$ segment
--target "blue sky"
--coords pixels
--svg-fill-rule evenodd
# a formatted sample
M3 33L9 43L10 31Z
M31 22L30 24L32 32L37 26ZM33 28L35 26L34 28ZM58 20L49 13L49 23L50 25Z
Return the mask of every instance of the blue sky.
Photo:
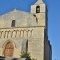
M53 55L52 56L53 60L56 59L60 60L60 26L59 28L60 24L60 1L58 0L44 0L45 4L47 5L48 11L48 35L50 42L51 40L52 47L52 51ZM4 14L14 9L15 8L23 11L30 12L30 5L34 4L37 0L0 0L0 15Z

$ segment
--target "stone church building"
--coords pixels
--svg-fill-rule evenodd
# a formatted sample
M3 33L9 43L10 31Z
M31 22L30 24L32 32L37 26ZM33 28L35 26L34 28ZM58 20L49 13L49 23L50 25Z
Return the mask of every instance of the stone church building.
M48 25L47 14L47 10L46 6L43 2L42 0L38 0L34 5L31 5L31 13L25 12L18 10L14 9L14 10L9 12L5 14L0 16L0 56L11 57L13 57L20 58L21 54L26 53L24 52L28 52L30 54L31 58L33 58L39 60L51 60L52 56L51 58L52 54L52 51L50 43L48 39L48 28L46 27L48 27L47 23Z

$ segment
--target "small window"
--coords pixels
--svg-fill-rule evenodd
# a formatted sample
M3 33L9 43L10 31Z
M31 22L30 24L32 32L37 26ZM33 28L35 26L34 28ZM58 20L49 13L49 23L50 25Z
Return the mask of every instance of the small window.
M10 26L15 27L15 19L14 21L13 19L12 24L12 25Z
M36 13L40 13L40 6L37 6L36 9Z

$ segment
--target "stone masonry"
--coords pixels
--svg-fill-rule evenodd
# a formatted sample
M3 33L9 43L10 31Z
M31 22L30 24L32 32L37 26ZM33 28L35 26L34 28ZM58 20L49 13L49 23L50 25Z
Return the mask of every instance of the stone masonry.
M0 16L0 56L11 57L16 58L20 58L22 53L28 52L30 54L31 58L33 58L39 60L53 60L51 59L52 57L52 49L50 43L48 39L48 37L47 30L48 32L47 23L47 17L46 19L47 15L46 16L47 12L46 6L43 2L42 0L38 0L35 4L31 6L31 13L24 12L19 10L14 9L14 10L5 14Z

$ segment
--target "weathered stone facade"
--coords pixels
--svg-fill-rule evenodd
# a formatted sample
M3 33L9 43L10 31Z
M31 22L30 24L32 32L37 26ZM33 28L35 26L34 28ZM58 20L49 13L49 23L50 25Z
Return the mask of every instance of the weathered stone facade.
M31 53L30 54L31 58L33 58L39 60L51 60L51 46L49 42L47 36L48 38L47 33L47 20L46 15L47 11L46 10L46 5L41 1L43 0L37 0L39 1L35 4L31 6L31 13L24 12L17 10L16 9L8 13L1 16L0 17L0 56L8 56L20 58L20 55L25 52ZM7 47L6 46L8 45L5 45L9 42L13 43L11 44ZM14 48L13 46L13 50L10 46L13 44ZM10 54L13 53L12 52L14 53L12 55L8 55ZM11 53L9 52L10 50L11 52ZM38 5L38 10L37 8ZM8 48L9 47L11 48Z

